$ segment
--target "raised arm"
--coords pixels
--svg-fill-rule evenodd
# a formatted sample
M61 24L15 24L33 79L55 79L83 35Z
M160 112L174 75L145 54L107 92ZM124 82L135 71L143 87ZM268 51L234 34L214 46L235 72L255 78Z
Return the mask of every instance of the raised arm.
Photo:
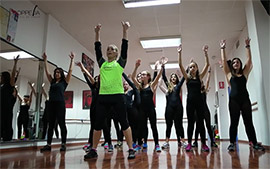
M162 78L167 88L168 88L168 82L165 71L165 65L162 73Z
M167 93L167 89L163 86L163 83L161 79L159 82L159 87L161 91L165 94Z
M15 90L17 91L17 95L16 95L20 102L20 104L23 100L23 99L18 91L17 86L15 86Z
M14 58L14 63L11 75L10 85L13 86L15 86L15 82L16 72L17 63L19 58L19 54L18 56Z
M42 93L46 100L48 100L48 96L46 92L45 91L44 86L45 84L43 82L42 87Z
M226 76L227 82L229 83L231 76L231 72L229 67L227 63L226 53L225 52L226 44L226 40L222 40L220 43L221 54L221 58L223 67L223 70Z
M246 48L247 56L247 60L244 68L243 73L244 74L247 79L250 72L251 71L253 66L252 61L250 46L250 40L252 40L248 38L245 40Z
M96 59L99 66L100 68L101 66L105 61L105 60L102 56L101 46L100 37L101 24L99 24L95 27L94 31L95 29L95 45Z
M74 63L73 59L74 61L74 55L72 51L70 55L69 54L70 60L70 64L69 68L68 73L65 79L68 84L71 78L72 74L72 72Z
M208 50L208 45L204 45L203 48L203 49L205 56L205 65L203 69L201 74L200 75L200 79L204 79L202 78L206 75L209 65Z
M36 92L34 88L34 85L36 84L29 82L28 83L31 89L31 93L32 91L35 97L36 97Z
M156 78L155 78L151 84L151 88L153 92L156 90L158 82L161 76L164 69L164 65L162 65L160 70Z
M89 79L91 84L94 85L95 81L93 77L92 76L84 66L81 62L75 62L75 65L79 67L80 67L81 70L83 74L87 76L88 78L85 80Z
M206 81L205 87L205 91L208 91L210 79L211 73L211 67L209 67L209 68Z
M44 61L45 71L48 81L51 83L53 78L52 78L51 74L48 70L47 56L45 52L44 52L43 56L42 56Z
M118 63L124 68L126 64L127 60L127 56L128 44L127 33L130 26L129 22L120 22L122 23L123 31L123 36L121 48L121 54L119 58Z
M32 100L33 93L36 97L36 93L34 87L34 82L32 85L29 81L28 83L31 89L31 91L29 97L29 102L27 103L30 107Z
M184 80L188 80L188 76L182 63L182 45L181 43L177 49L178 53L178 60L179 66L184 78L186 79Z
M139 58L137 61L136 59L135 67L132 74L131 78L133 82L138 89L140 88L140 84L137 80L136 78L137 70L140 65L141 61Z

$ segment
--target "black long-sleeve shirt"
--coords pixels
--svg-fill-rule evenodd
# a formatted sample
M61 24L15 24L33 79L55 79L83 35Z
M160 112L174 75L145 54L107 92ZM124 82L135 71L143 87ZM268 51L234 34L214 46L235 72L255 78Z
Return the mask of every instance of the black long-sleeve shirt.
M126 96L127 109L128 108L132 108L132 106L138 106L141 102L140 94L138 89L136 87L127 76L124 72L122 75L129 85L130 86L132 87L132 90L128 91L125 96ZM134 96L134 101L132 98L133 94Z

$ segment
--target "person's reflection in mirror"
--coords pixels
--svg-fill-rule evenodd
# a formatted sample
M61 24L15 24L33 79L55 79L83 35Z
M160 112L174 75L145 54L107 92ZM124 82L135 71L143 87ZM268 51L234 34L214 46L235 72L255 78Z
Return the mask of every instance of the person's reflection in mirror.
M13 107L16 101L16 96L14 95L15 91L14 91L16 71L17 63L19 58L19 54L18 56L14 58L14 63L11 75L8 71L1 72L1 83L0 81L1 86L0 95L1 93L1 98L5 98L6 99L1 99L0 109L1 109L0 113L1 125L0 135L0 139L3 139L3 141L8 141L12 140L13 132L12 124L13 114Z
M36 93L34 87L34 83L32 83L28 82L29 85L31 89L30 95L25 95L22 97L17 91L17 96L19 100L20 104L20 109L18 118L17 122L18 132L18 139L21 139L28 140L29 138L28 124L29 120L29 111L32 101L32 95L34 94L36 97ZM24 136L22 136L22 127L23 125Z

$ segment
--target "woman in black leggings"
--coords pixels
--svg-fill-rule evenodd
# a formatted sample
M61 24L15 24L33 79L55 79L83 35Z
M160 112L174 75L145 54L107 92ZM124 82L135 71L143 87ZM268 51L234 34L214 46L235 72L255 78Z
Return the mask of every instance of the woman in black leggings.
M160 78L163 70L163 67L160 71L155 79L151 83L151 74L147 71L142 71L141 74L141 83L138 82L135 77L136 75L137 70L140 65L141 60L137 60L135 66L135 68L132 74L132 79L137 88L140 90L140 94L141 100L139 117L142 121L140 126L139 131L144 131L147 126L147 119L149 118L150 123L153 134L153 136L155 143L155 151L160 152L161 152L161 150L159 144L158 135L156 114L155 107L153 100L153 96L156 90L159 78ZM142 138L145 134L146 133L142 132L138 135L138 144L139 146L135 149L140 150L141 148L142 142Z
M166 94L166 98L167 102L165 111L166 129L166 142L163 144L162 149L168 149L170 145L169 146L169 142L171 131L171 129L174 122L175 127L178 144L179 148L182 145L181 140L182 139L183 144L184 142L184 131L182 122L183 118L183 110L182 101L180 98L182 84L183 84L185 80L183 77L180 82L178 76L174 73L173 72L170 76L170 81L168 81L165 73L165 69L164 68L162 75L163 80L167 88L164 88L161 84L160 87L161 91L162 91Z
M231 123L230 128L230 144L228 147L228 151L235 151L235 145L240 115L241 112L243 119L246 131L249 141L252 141L254 149L259 150L263 150L264 152L264 147L257 143L257 140L255 131L252 120L252 110L248 92L246 86L247 80L250 72L252 68L252 61L250 47L250 40L248 37L245 41L247 53L247 60L243 69L242 66L242 61L238 58L233 58L229 65L227 64L227 60L225 52L226 42L224 39L220 43L222 63L223 63L223 69L228 83L231 88L229 99L229 103L230 119Z
M61 136L62 144L60 150L61 151L65 151L66 149L66 142L67 132L65 120L65 112L66 114L65 102L64 93L67 87L69 82L72 75L73 64L74 54L72 53L69 55L70 59L70 64L68 73L66 77L65 77L63 69L58 67L54 70L54 72L53 76L50 74L48 70L47 56L44 52L43 57L45 65L45 71L48 79L51 85L50 87L49 94L49 105L48 109L49 115L49 125L48 134L47 145L40 149L41 152L46 151L51 151L51 147L53 132L53 130L55 126L55 121L57 120L61 130Z
M206 44L203 48L203 49L205 56L205 65L201 74L200 74L198 69L198 65L193 61L189 64L189 74L187 74L185 68L183 67L181 54L182 52L182 45L178 46L179 65L182 73L186 81L187 87L188 92L186 109L187 113L188 123L188 144L186 147L186 151L190 151L192 148L191 144L194 127L195 119L195 112L196 112L198 119L198 128L200 129L200 133L202 145L201 149L203 150L201 151L209 151L209 149L205 141L205 137L204 116L204 104L203 100L201 96L201 79L206 75L209 64L208 55L208 47Z

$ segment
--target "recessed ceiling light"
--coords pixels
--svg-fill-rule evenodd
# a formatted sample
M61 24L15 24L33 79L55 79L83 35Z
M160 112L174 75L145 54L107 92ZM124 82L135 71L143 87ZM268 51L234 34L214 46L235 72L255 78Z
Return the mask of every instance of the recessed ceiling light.
M180 0L123 0L123 5L124 3L125 8L133 8L140 7L153 6L164 5L175 4L179 4L180 2Z
M35 58L33 56L25 52L21 51L17 51L15 52L8 52L0 53L0 57L4 58L8 60L12 60L19 55L20 55L19 59L31 58Z
M145 38L141 38L140 41L141 44L144 49L153 48L162 48L171 47L175 47L179 46L180 42L181 44L181 40L180 36L166 36L164 37Z
M173 62L169 63L166 63L165 65L165 69L175 69L179 68L179 66L178 62ZM151 69L153 69L154 71L155 67L155 64L153 63L154 64L150 64ZM161 69L161 65L158 65L157 69Z

